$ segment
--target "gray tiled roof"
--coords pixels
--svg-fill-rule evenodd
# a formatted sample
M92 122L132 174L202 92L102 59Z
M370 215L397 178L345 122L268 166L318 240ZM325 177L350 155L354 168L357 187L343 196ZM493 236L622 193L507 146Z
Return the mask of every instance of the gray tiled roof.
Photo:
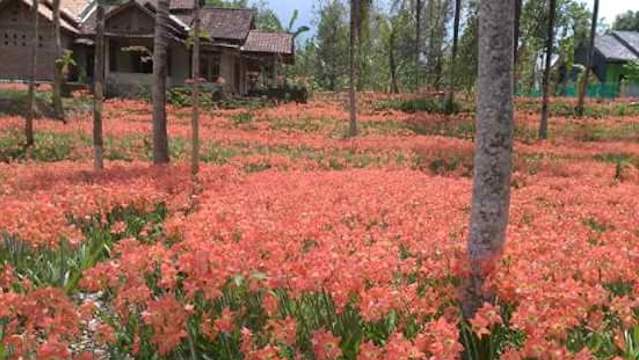
M612 34L616 37L634 53L639 57L639 32L629 31L613 31Z
M608 60L615 61L635 61L639 59L636 53L627 46L613 34L607 34L595 37L595 48L600 53Z

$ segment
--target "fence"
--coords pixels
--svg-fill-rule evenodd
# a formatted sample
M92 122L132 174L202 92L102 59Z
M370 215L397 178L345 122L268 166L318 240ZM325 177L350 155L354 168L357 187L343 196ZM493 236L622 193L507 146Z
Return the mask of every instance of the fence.
M633 84L624 87L623 91L620 91L620 87L618 83L600 83L598 84L589 84L586 95L590 98L613 99L622 96L637 96L639 93L639 85ZM579 91L579 86L575 83L571 83L564 86L560 85L556 87L553 96L574 97L578 97ZM517 96L534 97L541 97L542 93L541 89L536 88L528 90L521 90L517 91ZM627 92L626 87L633 87L632 92ZM635 95L631 95L635 92Z

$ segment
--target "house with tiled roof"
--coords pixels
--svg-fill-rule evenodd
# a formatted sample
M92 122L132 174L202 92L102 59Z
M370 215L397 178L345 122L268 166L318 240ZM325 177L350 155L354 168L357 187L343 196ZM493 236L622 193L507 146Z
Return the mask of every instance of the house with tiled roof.
M277 67L294 61L295 49L292 33L271 33L258 31L255 26L255 13L252 9L205 7L201 9L202 30L206 34L201 45L200 74L209 82L222 84L229 93L244 95L250 91L257 78L273 79ZM151 85L152 61L151 57L154 33L155 0L129 0L105 7L105 75L108 93L114 95L134 92ZM24 80L29 77L31 45L34 40L33 25L32 0L0 0L0 80ZM62 46L72 52L76 64L68 76L70 81L91 83L93 75L96 0L61 0ZM170 41L168 61L169 74L167 79L170 86L182 86L191 75L191 48L187 45L193 19L194 0L172 0L170 7ZM56 50L53 29L51 0L41 0L39 7L39 50L36 75L38 81L49 81L53 79Z
M612 31L602 35L597 35L595 40L592 63L592 70L601 83L618 85L625 81L633 81L628 76L625 65L634 62L639 62L639 32L627 31ZM587 46L584 45L578 49L575 57L575 61L580 64L585 64Z

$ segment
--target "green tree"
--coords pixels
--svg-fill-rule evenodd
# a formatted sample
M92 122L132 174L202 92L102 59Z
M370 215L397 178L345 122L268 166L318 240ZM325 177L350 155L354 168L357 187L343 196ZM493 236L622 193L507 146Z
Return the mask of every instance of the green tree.
M329 0L322 5L318 13L319 18L316 39L316 44L315 79L321 88L333 91L337 90L343 86L348 69L349 34L349 30L346 24L347 8L338 0Z
M624 13L617 16L612 26L614 30L639 31L639 11L633 11L629 10Z

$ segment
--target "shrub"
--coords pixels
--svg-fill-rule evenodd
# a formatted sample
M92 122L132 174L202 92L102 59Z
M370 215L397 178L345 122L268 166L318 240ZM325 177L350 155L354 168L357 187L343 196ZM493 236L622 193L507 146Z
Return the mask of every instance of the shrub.
M453 103L452 109L448 109L447 103L445 100L433 98L422 98L418 99L395 99L378 102L376 106L375 105L376 110L384 110L388 109L397 110L409 113L422 112L446 114L454 114L461 111L461 107L458 102Z

